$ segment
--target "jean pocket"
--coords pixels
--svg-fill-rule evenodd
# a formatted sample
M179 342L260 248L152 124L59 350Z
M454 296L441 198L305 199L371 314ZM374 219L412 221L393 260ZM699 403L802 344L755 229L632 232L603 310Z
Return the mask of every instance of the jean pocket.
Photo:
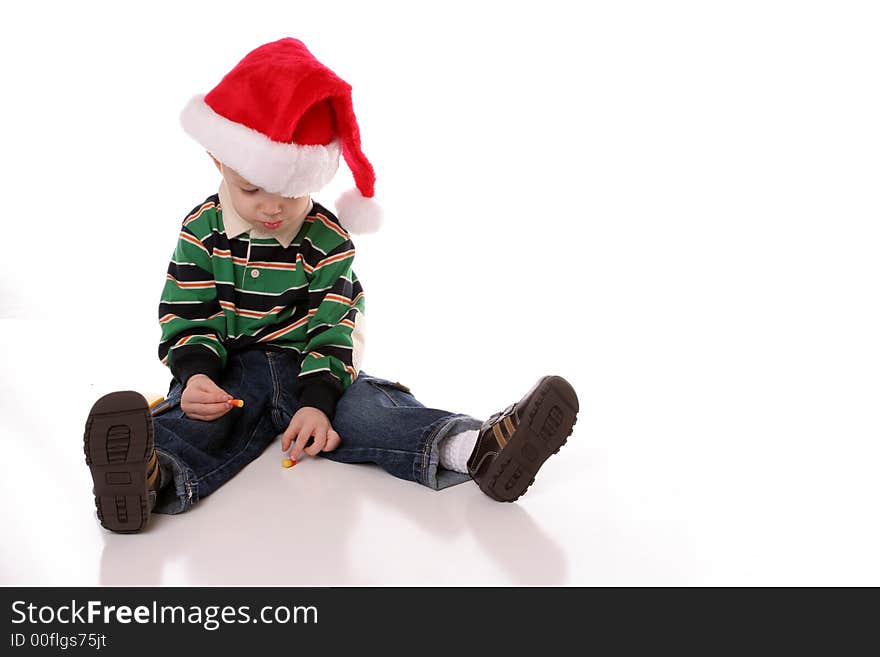
M396 406L406 405L410 405L414 398L410 388L399 382L380 378L367 375L366 381L375 388L380 391Z
M399 382L383 379L376 377L370 376L367 380L375 385L390 387L403 392L411 394L411 389Z

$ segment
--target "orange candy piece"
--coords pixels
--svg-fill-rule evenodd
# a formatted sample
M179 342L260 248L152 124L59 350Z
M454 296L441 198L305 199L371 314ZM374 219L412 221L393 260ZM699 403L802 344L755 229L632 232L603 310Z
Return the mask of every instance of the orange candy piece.
M228 403L241 409L244 405L244 401L240 399L231 399L233 400L228 400Z

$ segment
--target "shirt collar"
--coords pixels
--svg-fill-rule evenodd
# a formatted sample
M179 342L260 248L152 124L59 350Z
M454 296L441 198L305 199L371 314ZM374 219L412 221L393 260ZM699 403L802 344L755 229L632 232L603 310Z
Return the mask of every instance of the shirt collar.
M292 221L283 230L270 232L251 225L240 216L235 210L224 178L219 189L219 197L222 215L222 220L227 237L231 239L250 232L250 238L273 238L286 248L290 246L294 238L299 232L307 216L312 212L314 204L310 197L307 207L298 219Z

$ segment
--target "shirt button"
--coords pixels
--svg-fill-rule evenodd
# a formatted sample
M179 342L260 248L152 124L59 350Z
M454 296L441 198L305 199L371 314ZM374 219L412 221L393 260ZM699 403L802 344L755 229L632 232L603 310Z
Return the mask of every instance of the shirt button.
M253 278L258 278L260 275L260 271L257 269L252 269L249 275Z

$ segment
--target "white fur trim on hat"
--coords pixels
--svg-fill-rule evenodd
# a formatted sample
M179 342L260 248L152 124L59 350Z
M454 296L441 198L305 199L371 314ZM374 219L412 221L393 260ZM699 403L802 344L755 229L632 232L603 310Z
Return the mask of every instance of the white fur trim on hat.
M358 189L350 189L339 196L336 202L336 213L340 223L349 233L358 234L377 232L382 222L382 207L371 198L364 197Z
M185 131L224 164L230 167L249 182L260 187L266 191L288 197L299 197L319 191L332 179L338 169L341 146L338 138L326 146L287 144L274 141L263 134L242 124L234 122L218 114L204 101L205 94L193 96L181 113L180 120Z

